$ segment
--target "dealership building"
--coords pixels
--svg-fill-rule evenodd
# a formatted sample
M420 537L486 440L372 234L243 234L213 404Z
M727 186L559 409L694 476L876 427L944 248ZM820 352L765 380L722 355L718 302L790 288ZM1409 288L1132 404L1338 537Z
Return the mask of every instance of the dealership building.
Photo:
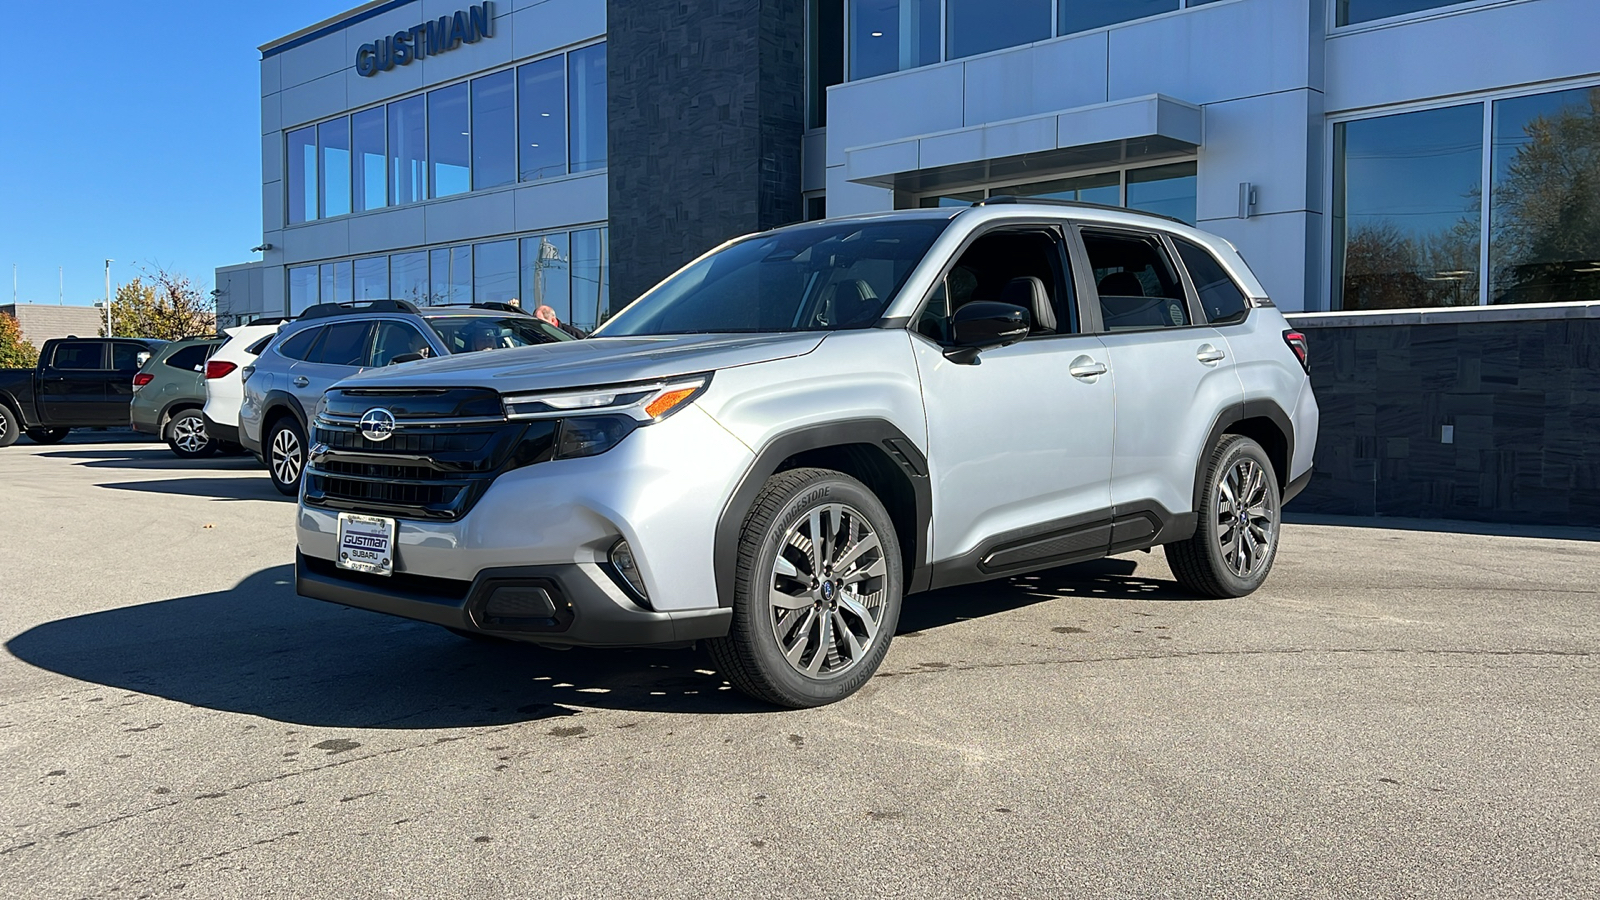
M693 0L669 4L615 0L376 0L261 47L262 261L217 270L220 321L297 312L312 303L395 296L426 303L497 301L552 305L561 319L588 328L699 253L736 234L827 216L964 203L999 194L1049 197L1139 208L1190 221L1235 243L1280 307L1327 331L1328 358L1347 361L1375 342L1411 340L1359 327L1429 323L1600 322L1600 53L1600 3L1588 0ZM1421 510L1516 507L1500 481L1531 478L1519 463L1466 460L1451 446L1460 476L1427 476ZM1412 453L1356 409L1353 444L1325 463L1358 494L1383 481L1383 452ZM1535 475L1557 504L1600 477L1600 460L1588 450ZM1492 449L1528 430L1478 409ZM1574 346L1565 365L1593 369L1586 339L1544 336L1540 346ZM1600 429L1599 411L1560 420L1590 445ZM1377 312L1412 307L1457 307L1456 319ZM1436 434L1446 409L1406 408ZM1503 362L1503 344L1489 344L1482 373Z

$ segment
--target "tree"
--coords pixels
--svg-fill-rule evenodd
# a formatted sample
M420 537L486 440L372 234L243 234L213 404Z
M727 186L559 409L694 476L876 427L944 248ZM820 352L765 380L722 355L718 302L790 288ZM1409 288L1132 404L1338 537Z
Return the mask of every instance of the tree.
M153 272L148 269L129 283L119 286L112 304L112 332L113 336L144 337L172 340L214 334L216 329L214 302L193 285L187 276L156 267Z
M16 318L8 314L0 313L0 368L32 368L37 364L38 350L23 337L19 323Z

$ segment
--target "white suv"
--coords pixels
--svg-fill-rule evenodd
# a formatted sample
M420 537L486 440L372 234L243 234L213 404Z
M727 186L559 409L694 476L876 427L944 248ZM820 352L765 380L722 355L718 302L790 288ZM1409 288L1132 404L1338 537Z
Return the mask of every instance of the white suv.
M739 689L776 704L798 708L842 699L870 678L885 654L905 595L1163 545L1179 582L1201 596L1245 595L1264 583L1279 545L1281 505L1308 481L1318 422L1304 346L1229 243L1171 219L1097 206L990 200L970 208L908 211L791 226L734 240L691 263L620 312L588 340L416 363L348 378L329 391L316 417L298 518L297 586L300 594L443 625L457 632L560 645L708 644L721 670Z
M251 364L287 320L280 318L264 318L227 330L228 339L207 361L205 369L205 402L203 414L206 431L213 439L239 446L239 415L243 397L242 369Z

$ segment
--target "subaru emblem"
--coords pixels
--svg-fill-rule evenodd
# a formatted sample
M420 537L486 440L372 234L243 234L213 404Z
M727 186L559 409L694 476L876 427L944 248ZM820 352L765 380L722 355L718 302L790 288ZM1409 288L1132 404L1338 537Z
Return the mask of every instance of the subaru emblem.
M359 424L359 429L362 435L369 441L380 442L387 440L394 432L396 425L396 420L391 412L383 408L375 408L367 411L361 418Z

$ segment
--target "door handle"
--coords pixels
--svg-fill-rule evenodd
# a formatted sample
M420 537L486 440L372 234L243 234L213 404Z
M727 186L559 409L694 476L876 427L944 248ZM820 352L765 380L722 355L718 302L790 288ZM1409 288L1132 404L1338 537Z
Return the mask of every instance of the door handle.
M1201 345L1197 351L1196 357L1198 361L1208 365L1214 364L1226 358L1226 353L1211 344L1207 343Z
M294 378L292 383L297 387L306 387L309 383L309 379L305 376L298 376Z
M1103 363L1098 362L1087 356L1080 356L1073 360L1069 368L1069 374L1077 378L1091 378L1105 374L1108 370L1107 366Z

